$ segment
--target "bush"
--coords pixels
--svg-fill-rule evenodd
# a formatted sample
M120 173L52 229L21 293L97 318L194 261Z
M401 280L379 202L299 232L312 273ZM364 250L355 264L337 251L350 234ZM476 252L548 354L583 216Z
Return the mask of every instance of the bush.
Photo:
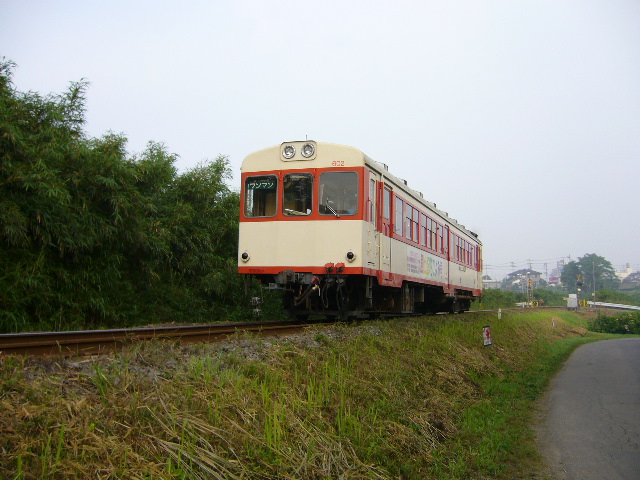
M602 302L640 306L640 292L625 292L614 290L607 289L603 289L598 291L596 296L598 301Z
M634 313L623 313L613 316L599 316L594 320L589 322L588 325L589 330L602 333L625 334L640 334L640 313Z
M508 291L497 289L484 289L482 297L482 301L474 303L473 309L486 309L509 308L515 308L517 302L527 302L527 296L523 293Z

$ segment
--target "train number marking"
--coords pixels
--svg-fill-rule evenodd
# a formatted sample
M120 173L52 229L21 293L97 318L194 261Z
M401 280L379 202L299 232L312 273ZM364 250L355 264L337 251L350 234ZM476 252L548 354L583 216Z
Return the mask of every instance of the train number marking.
M332 166L337 167L344 167L345 165L345 161L343 160L336 160L332 161Z

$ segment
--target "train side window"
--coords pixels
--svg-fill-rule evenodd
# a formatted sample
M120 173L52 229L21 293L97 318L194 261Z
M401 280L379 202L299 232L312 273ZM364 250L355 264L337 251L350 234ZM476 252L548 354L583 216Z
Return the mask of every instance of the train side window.
M428 248L437 251L437 224L433 219L428 218L428 236L429 234L428 243Z
M284 175L283 184L283 213L287 216L306 216L311 214L312 210L313 184L313 177L311 173L293 173Z
M391 219L391 190L385 187L384 192L384 217L387 221Z
M333 215L337 217L357 214L358 206L358 174L355 172L325 172L321 174L319 184L319 194L320 198L319 209L320 214L325 215Z
M407 239L411 239L412 233L412 225L413 207L408 204L406 204L406 220L405 235Z
M276 196L277 188L277 177L273 175L248 177L245 181L245 203L244 208L245 216L249 218L264 217L271 217L275 216L277 209L277 200Z
M399 235L403 235L403 218L404 202L400 198L396 197L395 206L395 234Z

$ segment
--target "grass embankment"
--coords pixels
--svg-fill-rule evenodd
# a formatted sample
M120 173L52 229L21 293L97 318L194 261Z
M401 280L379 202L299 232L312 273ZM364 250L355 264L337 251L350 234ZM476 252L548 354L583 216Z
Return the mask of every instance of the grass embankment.
M413 478L537 478L540 466L531 429L532 403L560 363L577 344L595 338L580 325L580 316L563 311L545 312L504 312L501 321L491 314L371 322L334 328L318 327L304 335L282 340L238 337L232 343L183 346L164 343L140 344L112 356L60 361L4 357L0 371L0 478ZM494 346L482 347L482 326L490 323Z

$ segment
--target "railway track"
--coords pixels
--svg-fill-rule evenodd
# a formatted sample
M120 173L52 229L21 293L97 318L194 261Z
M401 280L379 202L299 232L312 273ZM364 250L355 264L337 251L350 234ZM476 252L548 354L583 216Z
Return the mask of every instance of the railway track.
M173 340L188 343L220 341L239 332L253 332L265 335L282 335L294 333L312 324L332 325L335 321L318 320L301 324L289 322L244 322L187 326L173 326L81 331L24 333L14 334L0 334L0 356L14 354L46 356L76 356L100 354L116 350L124 345L146 340L159 339ZM496 312L498 310L481 310L466 312L465 314ZM539 309L564 307L534 307ZM522 307L502 310L522 310Z
M246 323L215 324L188 326L153 327L103 330L6 334L0 335L0 356L12 354L17 354L47 356L74 356L100 354L115 350L125 345L140 341L155 339L168 339L187 343L208 342L223 340L239 332L254 332L266 335L282 335L295 332L314 323L297 324L290 322L248 322Z

